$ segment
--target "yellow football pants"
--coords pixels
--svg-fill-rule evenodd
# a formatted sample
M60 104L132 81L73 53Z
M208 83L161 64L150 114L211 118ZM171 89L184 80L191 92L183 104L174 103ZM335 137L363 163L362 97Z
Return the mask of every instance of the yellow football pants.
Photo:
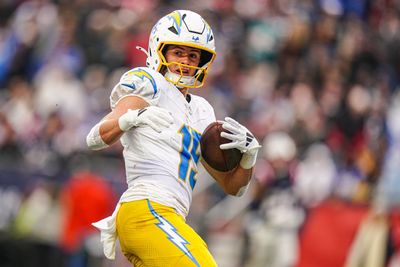
M117 218L117 231L122 251L131 263L136 267L166 267L170 266L187 267L193 267L197 266L206 267L212 267L217 266L205 243L199 235L186 223L182 217L175 212L173 208L168 207L148 200L140 200L121 204Z

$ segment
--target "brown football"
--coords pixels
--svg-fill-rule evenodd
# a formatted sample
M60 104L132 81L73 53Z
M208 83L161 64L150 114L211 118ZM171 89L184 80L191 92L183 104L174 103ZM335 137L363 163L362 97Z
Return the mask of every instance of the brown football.
M227 139L220 136L221 132L225 131L230 132L222 128L222 122L217 121L210 124L204 131L202 135L200 140L201 154L206 163L214 169L218 171L224 172L232 170L237 167L242 157L242 153L237 149L220 150L220 145L231 142L231 141Z

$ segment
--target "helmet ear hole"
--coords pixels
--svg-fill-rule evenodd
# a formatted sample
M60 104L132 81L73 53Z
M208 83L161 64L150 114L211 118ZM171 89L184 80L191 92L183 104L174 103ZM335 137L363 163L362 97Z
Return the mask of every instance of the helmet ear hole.
M205 74L203 70L200 75L199 75L197 79L202 82L204 79Z
M202 67L211 61L213 56L212 54L204 50L202 50L201 56L199 64L199 67Z
M166 52L168 48L170 45L164 45L164 47L163 47L161 52L164 57L165 57Z

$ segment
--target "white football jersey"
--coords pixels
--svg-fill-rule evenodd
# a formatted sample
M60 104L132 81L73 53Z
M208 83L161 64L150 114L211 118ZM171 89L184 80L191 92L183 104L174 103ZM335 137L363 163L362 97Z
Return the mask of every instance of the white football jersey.
M204 98L193 95L188 103L183 94L171 83L166 80L160 73L145 67L132 69L124 74L112 91L110 98L111 109L114 109L119 100L127 96L137 96L142 98L152 106L158 106L171 112L174 120L171 126L158 133L149 126L140 126L124 133L120 140L124 148L124 156L128 188L121 198L121 202L143 199L148 199L175 208L182 216L187 217L192 197L192 192L195 186L200 156L200 137L206 127L216 120L213 108Z

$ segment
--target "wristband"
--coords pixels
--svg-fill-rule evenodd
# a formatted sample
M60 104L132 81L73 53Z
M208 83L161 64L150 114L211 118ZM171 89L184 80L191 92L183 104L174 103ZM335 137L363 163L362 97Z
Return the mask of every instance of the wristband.
M104 142L100 134L100 127L102 123L103 122L99 122L93 127L89 133L86 138L86 142L88 147L93 150L98 150L106 148L109 146L108 144Z
M258 152L258 148L247 151L248 152L243 153L242 158L240 162L240 166L245 169L249 169L253 167L255 165L257 157Z

